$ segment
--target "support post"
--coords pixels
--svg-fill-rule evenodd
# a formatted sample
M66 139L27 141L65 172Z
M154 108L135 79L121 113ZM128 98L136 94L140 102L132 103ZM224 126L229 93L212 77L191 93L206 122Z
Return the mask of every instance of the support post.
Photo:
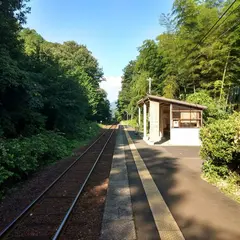
M138 107L138 120L139 130L140 132L141 124L141 107Z
M171 136L173 121L172 111L173 107L172 104L170 104L170 123L169 136L171 142Z
M161 106L159 103L159 114L160 112L159 123L160 123L159 126L160 124L159 128L160 132L159 133L160 138L164 137L164 126L163 125L164 121L164 117L163 119L164 115L164 111L163 110L164 106Z
M143 121L144 128L144 132L143 136L146 140L147 136L147 108L146 103L144 103L143 108L143 113L144 123Z
M171 134L172 122L172 104L170 104L170 132Z
M150 127L149 136L149 140L153 143L159 142L161 139L159 125L159 114L160 116L159 109L159 102L150 100L149 102L150 106L149 108L150 118Z

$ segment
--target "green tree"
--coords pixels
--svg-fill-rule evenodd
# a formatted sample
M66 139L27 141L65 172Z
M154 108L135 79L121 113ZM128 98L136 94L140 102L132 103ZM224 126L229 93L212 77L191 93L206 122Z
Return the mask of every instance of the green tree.
M240 84L239 80L240 75L239 71L240 67L239 57L240 51L240 26L239 22L240 16L240 2L236 3L209 33L208 32L231 3L230 1L212 0L175 0L173 4L172 12L168 14L162 14L160 18L160 24L166 28L165 32L156 37L156 41L150 40L146 40L140 48L131 77L129 81L124 80L124 75L122 90L119 95L118 109L123 117L123 109L130 111L142 95L137 93L144 90L146 95L145 82L143 86L142 76L153 78L152 93L164 96L170 98L175 98L185 100L189 94L193 94L203 90L209 95L218 106L222 106L221 111L229 111L239 109L240 103L239 88Z

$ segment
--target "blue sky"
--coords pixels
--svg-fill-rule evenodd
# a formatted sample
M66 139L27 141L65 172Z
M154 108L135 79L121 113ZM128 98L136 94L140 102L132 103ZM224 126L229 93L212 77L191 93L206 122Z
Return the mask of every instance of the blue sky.
M121 86L121 81L122 69L127 65L129 61L135 59L138 53L137 49L145 39L153 39L164 30L159 24L159 18L161 13L168 13L171 9L173 0L67 0L31 0L30 5L32 9L31 13L28 17L27 27L35 29L39 33L48 41L64 43L64 41L73 40L81 44L85 44L88 48L98 60L101 68L102 66L107 81L100 85L108 92L108 97L111 102L117 100L118 92Z

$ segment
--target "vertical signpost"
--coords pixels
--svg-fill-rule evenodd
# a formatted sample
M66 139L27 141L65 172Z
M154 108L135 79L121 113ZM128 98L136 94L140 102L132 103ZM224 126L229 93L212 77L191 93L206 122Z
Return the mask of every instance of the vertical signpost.
M147 108L146 103L144 103L143 108L143 112L144 124L143 122L144 126L144 137L146 140L147 136Z
M139 130L137 131L140 131L141 125L141 109L142 108L138 107L138 124Z

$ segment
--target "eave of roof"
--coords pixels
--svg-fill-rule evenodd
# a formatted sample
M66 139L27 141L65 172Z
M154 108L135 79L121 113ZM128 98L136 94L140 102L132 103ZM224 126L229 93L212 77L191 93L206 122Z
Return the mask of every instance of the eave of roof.
M191 103L189 103L187 102L174 99L170 99L168 98L162 97L151 95L147 95L147 96L143 98L137 102L137 105L140 105L149 100L153 100L161 102L170 103L172 103L180 105L188 106L200 109L207 109L207 107L202 105Z

